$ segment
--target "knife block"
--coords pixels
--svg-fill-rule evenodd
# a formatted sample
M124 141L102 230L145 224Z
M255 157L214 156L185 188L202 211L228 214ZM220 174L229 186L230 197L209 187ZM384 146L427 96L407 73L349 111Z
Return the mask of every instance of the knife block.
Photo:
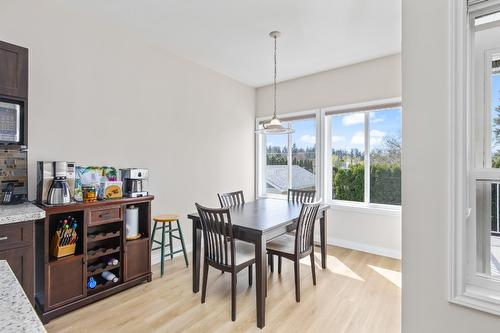
M76 241L74 244L70 244L63 246L59 245L61 239L58 232L56 232L53 236L51 240L51 255L56 258L61 258L67 256L72 255L75 253L76 245Z

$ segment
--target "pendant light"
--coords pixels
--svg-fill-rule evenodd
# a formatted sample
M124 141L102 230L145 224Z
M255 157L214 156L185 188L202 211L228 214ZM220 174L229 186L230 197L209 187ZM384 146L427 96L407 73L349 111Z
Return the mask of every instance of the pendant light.
M276 113L277 107L276 99L277 81L277 38L279 38L282 32L277 31L273 31L269 33L270 37L274 39L274 80L273 84L274 94L274 109L273 118L268 123L264 123L262 129L256 130L256 133L269 134L287 134L295 132L293 129L283 126L280 121L277 117Z

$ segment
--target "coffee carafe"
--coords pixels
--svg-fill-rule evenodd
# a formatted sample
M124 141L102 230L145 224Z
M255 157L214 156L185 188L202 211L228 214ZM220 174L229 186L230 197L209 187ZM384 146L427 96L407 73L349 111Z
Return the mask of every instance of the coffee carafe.
M50 187L47 198L47 204L52 205L70 204L72 201L70 190L66 179L67 173L67 162L60 161L56 161L54 164L54 178Z

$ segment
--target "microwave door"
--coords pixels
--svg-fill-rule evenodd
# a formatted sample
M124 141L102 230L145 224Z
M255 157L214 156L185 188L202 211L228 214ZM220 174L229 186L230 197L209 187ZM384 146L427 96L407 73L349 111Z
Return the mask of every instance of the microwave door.
M3 102L0 102L0 142L9 143L20 143L20 138L21 107L19 104Z

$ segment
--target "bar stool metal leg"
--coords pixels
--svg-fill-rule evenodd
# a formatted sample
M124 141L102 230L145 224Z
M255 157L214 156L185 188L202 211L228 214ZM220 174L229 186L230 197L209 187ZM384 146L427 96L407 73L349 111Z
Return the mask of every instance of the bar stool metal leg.
M169 241L170 255L171 261L173 258L173 245L172 228L172 224L170 221L168 229L169 237Z
M188 261L188 259L186 249L182 232L179 220L177 220L177 226L179 234L183 252L185 261L187 267L189 266Z
M164 273L164 262L165 244L165 223L162 223L162 237L161 254L161 277L163 277Z

